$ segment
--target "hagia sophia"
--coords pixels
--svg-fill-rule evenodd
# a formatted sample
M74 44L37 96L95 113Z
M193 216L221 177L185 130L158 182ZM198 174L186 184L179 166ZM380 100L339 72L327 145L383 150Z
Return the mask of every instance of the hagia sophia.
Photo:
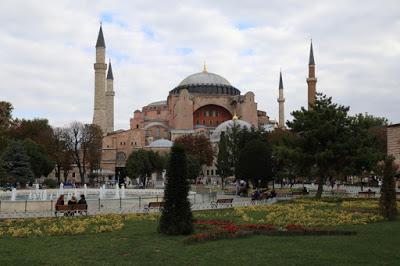
M201 72L192 74L183 79L178 85L170 90L166 100L157 101L147 104L140 110L135 110L129 122L130 126L128 130L114 130L114 98L115 94L113 86L114 76L112 70L111 62L107 65L105 61L106 55L106 47L102 28L100 25L96 46L96 61L94 65L95 74L93 123L99 126L104 131L101 165L102 175L116 176L125 166L126 159L132 151L142 148L162 152L168 151L177 137L188 134L202 134L210 138L211 142L215 144L219 141L219 134L234 122L243 127L262 129L270 131L277 127L285 128L284 107L285 102L282 76L280 72L278 91L279 120L275 121L270 119L266 111L257 109L256 95L252 91L244 92L232 85L229 81L217 74L209 72L205 64ZM312 104L315 100L316 88L315 66L312 43L311 42L309 62L309 76L306 80L308 85L308 103ZM216 165L204 167L203 172L204 177L217 177Z

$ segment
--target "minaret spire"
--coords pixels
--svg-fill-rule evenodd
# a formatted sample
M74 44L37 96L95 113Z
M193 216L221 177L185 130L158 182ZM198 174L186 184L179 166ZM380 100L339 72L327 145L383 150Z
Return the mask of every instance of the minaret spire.
M283 84L282 75L282 71L280 71L279 86L279 98L277 99L279 106L279 121L278 126L281 128L285 128L285 122L284 105L285 99L283 93Z
M312 38L311 40L310 50L309 61L309 65L315 65L314 56L313 49Z
M102 47L100 48L106 48L102 29L102 24L100 21L100 27L97 40L96 44L96 48Z
M109 58L109 63L107 75L107 80L112 80L114 79L112 69L111 61Z
M308 86L308 109L310 110L315 103L316 97L316 87L317 79L315 73L315 64L313 48L312 39L311 42L310 47L309 62L308 66L309 70L309 74L307 79L306 79Z
M280 76L279 85L279 89L283 89L282 73L280 70Z

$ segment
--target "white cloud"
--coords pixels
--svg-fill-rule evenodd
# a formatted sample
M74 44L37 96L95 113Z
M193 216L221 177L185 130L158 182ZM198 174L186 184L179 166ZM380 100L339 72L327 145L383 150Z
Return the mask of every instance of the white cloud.
M350 105L352 112L364 112L387 117L394 122L398 122L400 95L399 63L400 55L400 20L398 16L400 7L396 1L363 1L362 5L357 1L321 1L317 3L293 1L253 1L241 4L228 1L42 1L21 1L3 0L0 4L0 79L0 99L13 102L16 116L29 118L36 117L47 117L54 126L62 126L72 120L91 121L93 104L94 50L100 17L105 16L103 27L108 55L113 62L116 94L115 103L116 128L127 128L133 111L151 102L166 99L169 91L188 75L201 70L203 60L207 61L208 69L225 77L243 92L250 90L255 91L260 110L264 109L275 119L279 110L276 103L279 69L283 68L287 118L290 112L306 104L306 82L309 42L310 37L314 39L315 58L317 63L318 89L328 94L341 104Z

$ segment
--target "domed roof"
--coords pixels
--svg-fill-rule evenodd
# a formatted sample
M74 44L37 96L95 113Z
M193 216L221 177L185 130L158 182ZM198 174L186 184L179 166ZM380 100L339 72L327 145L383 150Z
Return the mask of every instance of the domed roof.
M171 140L163 139L160 139L156 140L152 142L148 145L148 147L153 148L169 148L173 146L173 142L169 141Z
M222 132L226 132L228 128L232 128L234 125L238 125L241 128L245 128L249 129L252 127L251 124L243 120L236 119L234 120L229 120L224 122L217 126L217 127L214 131L211 136L211 141L216 142L220 140L220 136Z
M275 130L276 126L273 124L266 124L262 126L262 129L266 132L271 132Z
M190 75L180 82L178 86L191 85L195 85L202 84L206 85L206 84L231 86L231 85L228 80L227 80L219 75L205 71L204 71Z

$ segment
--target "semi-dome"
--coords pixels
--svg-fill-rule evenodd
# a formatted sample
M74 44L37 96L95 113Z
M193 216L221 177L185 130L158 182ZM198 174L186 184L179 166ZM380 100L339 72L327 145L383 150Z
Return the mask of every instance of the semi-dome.
M207 84L222 85L231 86L231 85L228 80L227 80L219 75L205 71L204 71L190 75L180 82L178 86L188 85L201 84Z
M224 122L217 126L211 136L211 141L213 142L217 142L220 140L220 136L222 132L225 132L229 129L227 128L231 128L235 125L239 126L240 128L244 128L251 129L251 124L243 120L235 119L233 120L229 120Z
M182 89L186 89L192 94L205 94L234 95L240 95L240 91L236 88L231 85L229 81L221 76L214 73L208 72L206 68L201 72L190 75L181 81L177 87L170 91L170 94L178 94Z
M148 145L148 147L153 148L169 148L173 146L173 142L169 140L165 139L159 139L157 140L156 140L152 142Z

